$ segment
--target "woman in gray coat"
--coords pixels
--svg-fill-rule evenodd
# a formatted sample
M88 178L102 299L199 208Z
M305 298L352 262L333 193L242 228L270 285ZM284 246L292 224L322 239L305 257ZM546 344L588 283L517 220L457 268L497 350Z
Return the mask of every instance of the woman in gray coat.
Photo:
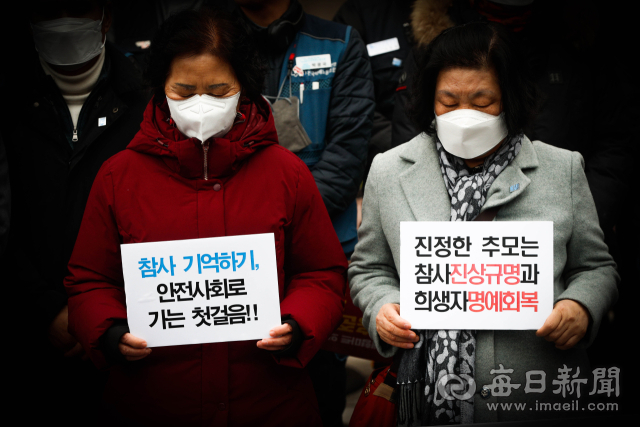
M423 132L417 138L374 158L364 196L363 219L349 273L352 300L364 313L363 321L382 356L400 358L398 377L398 424L402 426L484 422L585 415L578 399L592 391L585 386L592 375L584 349L593 341L601 320L617 298L618 274L606 247L584 171L584 163L581 155L527 139L523 132L535 109L536 91L524 61L510 34L496 24L474 23L445 30L425 49L415 81L413 117ZM538 331L504 330L453 331L411 330L411 325L400 317L400 221L472 221L481 213L498 210L494 221L554 221L554 309ZM470 378L461 399L443 395L438 385L444 375L468 374Z

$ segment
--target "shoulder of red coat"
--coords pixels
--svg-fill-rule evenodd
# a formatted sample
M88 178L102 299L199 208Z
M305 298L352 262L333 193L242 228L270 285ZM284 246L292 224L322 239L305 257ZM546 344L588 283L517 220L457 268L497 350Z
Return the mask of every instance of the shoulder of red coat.
M152 160L154 156L147 155L130 149L126 149L117 153L105 161L102 166L103 172L112 172L128 168L132 165L138 165L146 158Z
M259 152L254 154L254 156L259 155L255 160L274 162L276 164L280 164L284 167L296 172L301 167L307 167L305 163L294 153L279 145L275 144L266 147Z

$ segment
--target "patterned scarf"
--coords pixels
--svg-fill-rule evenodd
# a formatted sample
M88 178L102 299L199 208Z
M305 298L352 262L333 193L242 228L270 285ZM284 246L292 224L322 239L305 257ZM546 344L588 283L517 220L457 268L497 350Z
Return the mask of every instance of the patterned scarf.
M399 388L398 417L398 426L403 427L413 426L473 423L474 410L473 405L473 397L463 401L457 399L449 400L438 390L438 383L442 377L449 374L475 376L475 356L476 342L475 331L439 330L418 330L419 342L411 349L402 352L397 381ZM497 177L518 154L521 148L523 134L507 138L500 149L485 159L481 172L471 174L465 164L464 160L446 152L436 136L436 145L444 181L451 199L451 221L471 221L478 215L486 199L487 192ZM445 385L444 390L448 393L450 385Z

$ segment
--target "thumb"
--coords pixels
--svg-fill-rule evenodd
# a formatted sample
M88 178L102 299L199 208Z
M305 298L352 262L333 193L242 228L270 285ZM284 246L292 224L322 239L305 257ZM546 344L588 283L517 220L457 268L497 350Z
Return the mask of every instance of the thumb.
M120 341L121 343L137 349L143 349L147 347L147 345L146 341L140 338L134 336L130 333L125 333L122 337Z
M535 333L539 337L545 337L556 329L560 323L562 317L559 310L555 307L552 312L545 321L544 325Z
M402 329L410 329L411 327L410 323L401 317L400 318L399 312L400 306L397 304L390 304L390 305L385 312L385 315L390 322L394 325Z

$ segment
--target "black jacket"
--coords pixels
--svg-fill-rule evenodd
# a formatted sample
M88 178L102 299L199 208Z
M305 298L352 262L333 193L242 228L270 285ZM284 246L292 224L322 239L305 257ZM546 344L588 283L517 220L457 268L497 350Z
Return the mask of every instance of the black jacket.
M45 75L36 55L33 59L30 91L22 97L24 101L6 142L12 186L13 215L7 257L12 267L9 271L11 283L22 292L21 296L29 295L30 315L25 317L26 327L44 332L57 313L66 305L67 297L62 281L67 273L67 265L78 233L87 199L95 176L104 161L125 148L138 130L149 96L131 62L107 42L105 62L98 82L83 106L78 121L78 140L71 145L73 127L69 111L53 79ZM98 118L106 118L106 126L99 126Z
M2 259L8 238L10 219L10 190L7 160L3 141L0 135L0 260Z
M628 104L625 99L625 77L615 59L597 46L578 49L562 31L568 23L550 20L550 16L560 15L559 11L544 1L533 11L535 18L519 36L537 80L541 93L539 111L532 125L524 133L532 140L538 140L557 147L580 152L585 160L587 177L596 205L602 229L607 234L611 233L622 207L623 198L627 190L628 175L631 170L632 145ZM411 79L416 66L412 53L407 60L407 77L400 80L396 94L393 127L393 146L399 145L413 138L419 133L407 115L410 98ZM460 0L448 12L454 23L459 24L482 18ZM594 60L595 51L598 57Z
M413 0L347 0L338 11L334 18L335 22L353 26L358 31L365 45L394 38L398 38L399 50L377 55L369 58L371 64L374 83L374 91L376 104L372 134L369 143L365 179L375 155L386 151L392 147L391 122L393 117L394 103L394 94L399 80L405 68L405 61L410 51L412 43L412 37L409 23Z

